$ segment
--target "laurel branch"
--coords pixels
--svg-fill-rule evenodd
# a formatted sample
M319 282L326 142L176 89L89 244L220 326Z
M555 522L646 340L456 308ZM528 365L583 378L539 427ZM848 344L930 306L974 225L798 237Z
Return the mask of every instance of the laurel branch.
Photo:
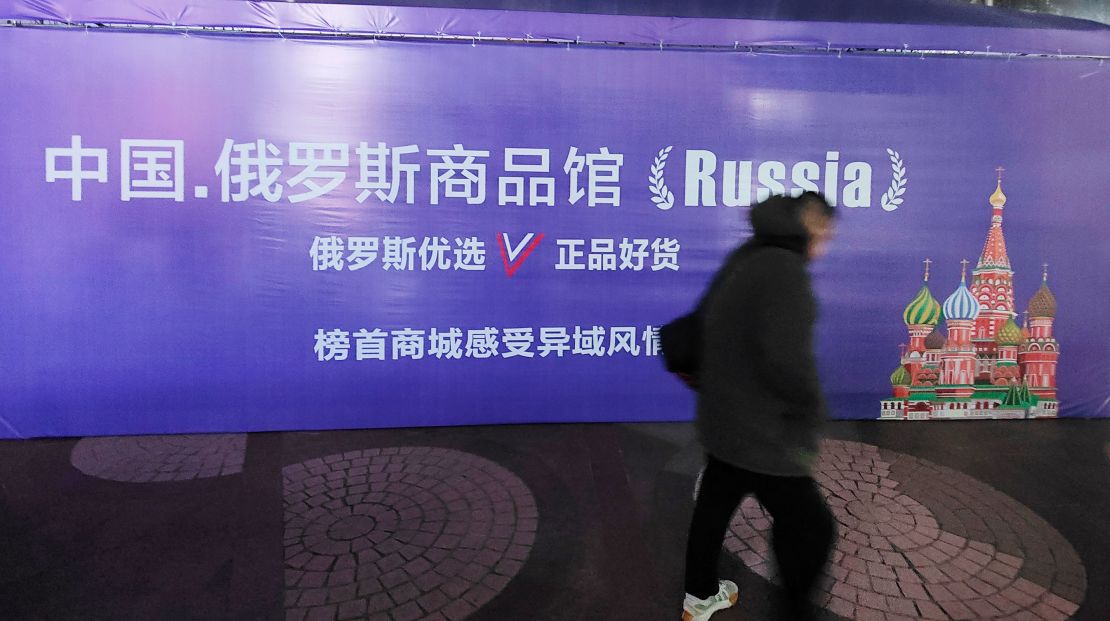
M674 196L665 183L663 174L666 162L674 145L661 149L658 153L651 168L651 174L648 178L649 182L649 190L652 195L651 200L660 210L670 210L674 205Z
M881 199L881 206L886 211L893 211L903 204L907 183L906 169L903 160L898 152L888 148L886 150L890 158L893 174L892 180L889 188L884 194Z

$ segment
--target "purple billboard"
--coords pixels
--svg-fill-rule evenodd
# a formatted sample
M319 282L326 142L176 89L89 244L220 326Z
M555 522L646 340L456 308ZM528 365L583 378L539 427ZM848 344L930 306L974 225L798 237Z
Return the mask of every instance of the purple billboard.
M662 371L655 328L690 308L725 254L747 236L747 207L773 194L821 190L843 213L830 256L813 266L821 307L819 356L833 415L844 419L1108 417L1110 225L1104 215L1110 160L1110 72L1078 61L795 55L421 41L339 40L1 28L0 204L0 437L548 422L684 420L693 413L690 391Z

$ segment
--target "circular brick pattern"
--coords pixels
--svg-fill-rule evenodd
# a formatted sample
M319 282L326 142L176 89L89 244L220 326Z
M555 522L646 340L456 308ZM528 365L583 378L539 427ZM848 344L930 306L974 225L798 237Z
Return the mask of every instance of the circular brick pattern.
M465 618L500 593L523 566L531 551L538 523L537 505L530 491L517 476L493 462L468 453L442 448L405 447L351 451L284 467L285 537L285 605L288 619L368 619L372 621L455 621Z
M124 482L162 482L192 480L240 473L243 468L247 438L245 434L213 434L209 435L178 435L87 438L78 441L71 453L71 464L85 474L102 479Z
M1057 621L1071 617L1084 599L1086 584L1085 570L1073 547L1044 520L1008 496L962 473L916 458L861 443L827 440L814 475L838 520L840 532L821 599L829 610L844 618L860 620L957 619L1020 619ZM771 519L753 498L748 498L734 516L725 546L752 570L769 579L775 580L769 541Z

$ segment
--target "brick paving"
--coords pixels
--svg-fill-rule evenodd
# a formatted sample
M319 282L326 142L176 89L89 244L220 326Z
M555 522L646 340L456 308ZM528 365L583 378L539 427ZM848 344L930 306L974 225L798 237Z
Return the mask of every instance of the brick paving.
M285 541L285 604L287 619L369 619L375 621L459 621L477 610L502 592L527 561L535 538L539 516L533 495L516 475L487 459L455 450L419 446L351 451L284 467Z
M70 461L75 468L87 475L102 479L123 482L158 482L181 481L237 474L243 470L247 434L211 434L207 435L183 435L86 438L78 441L71 452Z
M1050 525L1023 505L976 479L927 461L866 444L827 440L815 474L841 526L821 601L828 609L842 617L855 620L952 619L1022 619L1052 621L1068 619L1080 607L1086 592L1086 572L1073 547ZM748 498L734 516L725 547L758 575L775 580L769 541L771 519L754 499Z

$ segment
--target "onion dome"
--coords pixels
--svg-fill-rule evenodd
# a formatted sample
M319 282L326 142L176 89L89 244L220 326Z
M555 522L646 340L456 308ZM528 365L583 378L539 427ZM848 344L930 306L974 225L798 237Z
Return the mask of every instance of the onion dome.
M1029 304L1030 316L1037 318L1054 318L1056 313L1056 301L1054 296L1045 283L1040 288L1034 295Z
M926 259L924 263L926 267L922 287L917 294L904 310L903 317L906 326L923 325L935 326L939 323L941 316L941 306L928 289L929 271L930 260Z
M904 310L903 317L906 325L929 325L934 326L939 323L941 316L941 306L928 289L927 285L923 285L917 294Z
M892 386L909 386L911 383L911 378L905 367L900 365L890 376L890 381Z
M925 338L924 344L927 350L938 350L943 349L946 343L946 339L940 330L936 328Z
M1055 318L1057 307L1056 299L1050 290L1047 285L1047 266L1045 266L1045 270L1041 287L1040 287L1031 300L1028 307L1030 316L1037 318Z
M979 303L969 290L966 284L966 268L967 262L965 259L963 273L959 287L947 298L943 306L944 317L949 320L974 320L978 317L980 309Z
M996 189L989 199L990 204L994 207L999 208L1004 208L1007 198L1003 192L1001 186L1001 180L1000 178Z
M1025 339L1020 328L1011 317L1001 328L996 338L997 344L1001 346L1017 346L1022 344Z

